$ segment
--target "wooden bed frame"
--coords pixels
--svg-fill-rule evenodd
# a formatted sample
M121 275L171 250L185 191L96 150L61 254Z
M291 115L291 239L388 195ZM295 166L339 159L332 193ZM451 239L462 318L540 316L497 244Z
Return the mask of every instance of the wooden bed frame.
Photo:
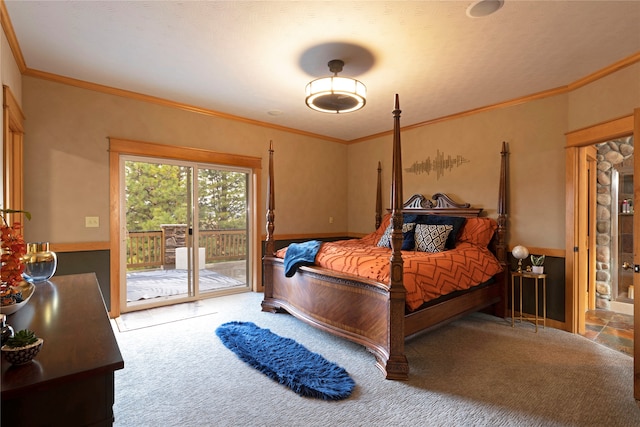
M302 267L290 278L285 277L283 260L275 257L274 225L273 148L269 150L269 179L268 183L267 232L263 262L264 292L262 310L270 312L285 311L313 326L365 346L376 356L377 364L388 380L408 380L409 366L404 350L405 338L433 328L472 312L486 310L503 318L506 314L508 265L506 246L506 182L507 152L506 143L502 144L497 227L490 247L503 266L503 270L491 282L451 296L441 298L414 312L407 312L405 306L405 289L403 285L403 263L401 254L403 211L413 214L429 214L473 217L479 215L482 209L473 209L467 204L461 206L442 194L434 195L435 204L416 195L403 204L399 100L396 94L394 111L393 164L391 191L391 221L393 225L392 250L390 260L390 283L382 283L313 266ZM380 172L379 166L376 222L378 227L381 221Z

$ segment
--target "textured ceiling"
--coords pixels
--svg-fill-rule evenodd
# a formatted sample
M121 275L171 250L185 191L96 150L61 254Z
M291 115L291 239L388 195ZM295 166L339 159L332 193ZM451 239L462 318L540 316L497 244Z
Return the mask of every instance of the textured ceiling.
M19 1L4 1L28 70L41 71L182 103L192 106L344 140L351 140L391 130L394 93L400 95L403 127L568 85L640 51L640 1L507 1L497 13L483 18L469 18L465 12L472 1L322 1ZM330 74L326 63L333 58L346 61L342 75L358 78L368 87L368 101L363 110L341 115L322 114L311 110L304 105L304 87L310 80Z

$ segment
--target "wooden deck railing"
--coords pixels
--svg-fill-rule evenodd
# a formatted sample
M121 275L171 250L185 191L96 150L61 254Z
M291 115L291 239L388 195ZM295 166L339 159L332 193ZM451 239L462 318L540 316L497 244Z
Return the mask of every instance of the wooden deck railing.
M159 267L175 263L175 257L167 257L167 249L161 231L150 231L146 232L129 232L126 245L127 251L127 268L148 268ZM206 263L212 263L217 261L238 260L245 259L247 247L247 230L241 229L239 230L200 230L199 235L199 246L205 249L205 255Z
M211 262L227 260L240 260L246 258L247 240L247 231L243 229L238 230L204 230L199 232L199 237L200 247L205 247L205 258L207 263Z
M147 232L129 232L126 243L127 263L127 268L159 267L164 264L165 253L165 249L161 231L151 231Z

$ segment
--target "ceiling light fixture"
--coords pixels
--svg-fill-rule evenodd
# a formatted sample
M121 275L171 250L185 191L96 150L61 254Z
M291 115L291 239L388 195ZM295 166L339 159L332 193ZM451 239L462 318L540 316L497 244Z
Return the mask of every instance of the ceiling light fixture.
M342 60L335 59L328 62L329 69L335 76L329 77L319 78L308 83L305 89L307 106L317 111L336 114L341 113L347 113L361 109L366 104L366 86L361 82L352 78L338 77L337 74L342 71L344 64Z

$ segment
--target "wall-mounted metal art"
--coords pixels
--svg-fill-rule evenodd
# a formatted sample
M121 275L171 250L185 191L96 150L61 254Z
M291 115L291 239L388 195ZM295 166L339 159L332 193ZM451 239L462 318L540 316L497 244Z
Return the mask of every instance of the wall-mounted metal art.
M416 161L409 167L404 170L409 173L420 174L425 173L429 175L432 171L436 173L436 180L443 176L445 170L451 170L455 167L458 167L465 163L469 163L471 161L460 155L446 155L437 150L435 158L433 160L429 157L422 161Z

